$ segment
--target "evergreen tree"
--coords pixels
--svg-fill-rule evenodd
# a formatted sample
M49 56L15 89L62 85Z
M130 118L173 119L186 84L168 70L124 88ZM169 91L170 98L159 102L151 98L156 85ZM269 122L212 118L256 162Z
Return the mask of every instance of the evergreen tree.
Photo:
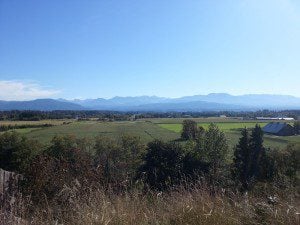
M256 125L251 134L251 137L249 138L248 132L245 128L242 132L242 136L239 141L238 145L235 147L233 169L233 176L241 183L244 190L248 190L255 181L265 181L273 179L275 173L274 168L274 161L267 153L266 149L263 145L263 132L260 126Z
M234 153L233 168L233 176L240 182L241 182L243 190L248 189L248 185L250 181L250 175L251 157L250 140L249 136L248 131L245 127L241 133L242 137L239 139L239 143L236 145Z
M256 125L252 132L250 141L251 157L251 164L250 175L253 180L261 179L259 180L261 180L265 178L266 171L266 161L267 159L266 154L266 150L263 145L263 132L261 128L257 123Z
M272 160L267 152L271 151L270 150L269 148L265 148L265 146L262 150L259 161L259 165L258 170L259 168L259 173L257 177L257 180L262 182L271 181L272 177L273 177L272 164L273 164Z

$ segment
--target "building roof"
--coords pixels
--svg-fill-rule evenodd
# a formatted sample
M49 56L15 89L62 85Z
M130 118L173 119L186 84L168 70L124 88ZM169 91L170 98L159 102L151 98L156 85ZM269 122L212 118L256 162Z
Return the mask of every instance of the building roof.
M291 121L292 120L296 120L294 118L290 117L256 117L257 120L287 120Z
M267 133L273 133L275 134L279 132L285 127L288 126L286 123L281 123L277 122L279 123L270 123L266 125L266 126L262 128L263 131Z

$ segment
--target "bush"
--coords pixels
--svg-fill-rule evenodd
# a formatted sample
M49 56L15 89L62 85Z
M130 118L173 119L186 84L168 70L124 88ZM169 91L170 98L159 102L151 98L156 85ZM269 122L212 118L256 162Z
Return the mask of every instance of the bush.
M37 152L39 152L41 147L37 141L29 140L15 132L7 132L0 135L0 167L2 169L19 173L23 173L29 165L31 160Z
M24 189L25 193L30 194L35 202L39 202L41 196L45 196L49 201L60 197L60 192L66 187L71 188L75 187L80 192L84 192L87 188L91 188L99 183L101 183L102 175L101 171L95 169L93 163L93 158L86 152L81 149L77 148L76 141L73 137L67 136L62 137L54 137L51 145L44 152L33 159L25 173L25 178Z
M117 185L126 185L133 180L136 175L137 170L140 165L142 161L142 155L145 151L145 146L141 143L140 138L129 136L122 136L120 143L112 139L100 136L96 138L95 147L94 146L97 167L102 168L106 182Z
M272 172L272 180L269 181L276 183L274 184L280 185L282 189L283 188L300 185L299 184L300 162L300 145L289 145L284 149L283 150L275 149L273 150L268 152L268 157L270 162L270 166L269 171Z
M183 173L183 163L184 153L180 145L176 143L167 143L160 141L156 140L149 143L147 148L147 152L144 158L144 164L140 168L140 175L144 180L150 187L156 188L161 190L171 186L179 182Z

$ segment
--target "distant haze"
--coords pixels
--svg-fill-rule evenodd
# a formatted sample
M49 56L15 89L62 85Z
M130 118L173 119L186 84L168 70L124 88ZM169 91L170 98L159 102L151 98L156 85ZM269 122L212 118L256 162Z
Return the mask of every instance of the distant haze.
M179 112L194 111L246 111L266 109L278 110L287 109L300 109L300 98L286 95L257 95L251 94L247 95L235 96L224 93L213 93L206 95L201 95L189 96L178 98L165 98L153 96L125 97L116 97L109 99L105 99L101 98L81 100L77 99L73 100L57 99L42 99L30 101L0 101L0 110L11 110L15 109L22 110L104 110L127 111L155 111L160 112L175 111Z

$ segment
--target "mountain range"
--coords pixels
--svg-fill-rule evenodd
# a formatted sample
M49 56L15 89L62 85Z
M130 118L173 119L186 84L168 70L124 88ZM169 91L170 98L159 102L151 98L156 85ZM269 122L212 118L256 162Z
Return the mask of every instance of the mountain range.
M62 110L82 110L86 109L82 106L69 102L63 102L58 100L50 99L36 99L38 100L26 101L0 101L0 109L1 111L8 110L32 110L43 111Z
M224 110L233 111L268 109L276 110L289 109L300 109L300 98L286 95L253 94L236 96L224 93L213 93L206 95L201 95L187 96L179 98L168 98L153 96L123 97L116 97L109 99L103 99L103 98L79 100L79 99L72 100L60 99L40 99L29 101L0 101L0 110L41 110L45 111L58 110L103 110L126 111L155 111L159 112L174 111L226 111Z

